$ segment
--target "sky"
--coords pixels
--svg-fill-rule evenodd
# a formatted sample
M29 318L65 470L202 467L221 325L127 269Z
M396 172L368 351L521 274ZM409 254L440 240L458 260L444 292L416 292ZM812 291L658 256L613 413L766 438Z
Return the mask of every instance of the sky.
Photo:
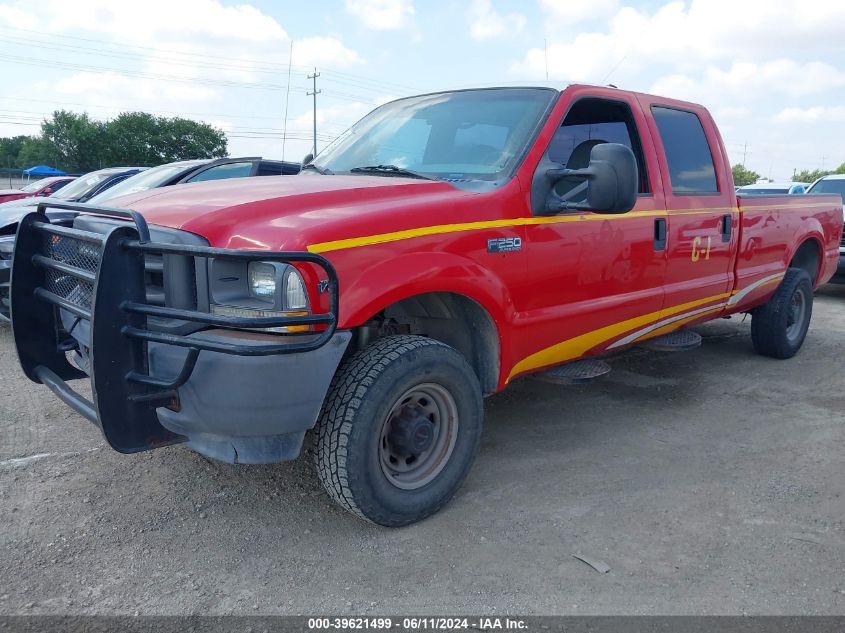
M83 110L98 120L137 110L201 120L222 128L228 134L230 154L299 160L310 150L312 129L311 73L317 72L318 150L371 109L396 97L453 88L498 85L550 85L561 88L572 82L604 84L704 103L714 114L732 159L767 177L787 181L795 170L835 167L845 162L845 0L521 0L273 0L143 0L0 0L0 136L37 133L40 121L55 109Z

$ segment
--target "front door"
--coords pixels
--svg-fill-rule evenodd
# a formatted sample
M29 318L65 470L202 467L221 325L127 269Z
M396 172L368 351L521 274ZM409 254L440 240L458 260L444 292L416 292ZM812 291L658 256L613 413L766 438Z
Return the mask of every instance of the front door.
M610 90L607 98L596 96L596 88L590 88L586 97L573 92L572 102L546 152L546 158L571 170L588 166L591 147L604 142L622 143L631 148L637 159L640 176L639 198L633 210L620 216L578 211L533 218L526 228L526 246L531 284L526 312L520 314L519 343L521 348L535 351L524 356L511 375L565 362L581 356L600 352L626 332L658 316L663 303L663 286L666 263L665 240L666 217L661 184L654 168L654 148L648 133L640 134L646 128L642 112L634 99ZM572 201L585 201L585 188L563 179L556 187L556 193Z

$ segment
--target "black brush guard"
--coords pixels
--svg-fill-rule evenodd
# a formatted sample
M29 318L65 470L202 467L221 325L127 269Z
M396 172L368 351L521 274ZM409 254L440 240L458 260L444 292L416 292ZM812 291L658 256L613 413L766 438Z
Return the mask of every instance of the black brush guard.
M109 444L119 452L130 453L184 441L184 437L162 427L154 410L161 406L178 407L178 388L189 380L201 351L247 356L263 356L310 352L328 343L337 328L338 280L333 266L321 256L305 252L247 251L151 242L147 221L137 212L75 203L41 202L36 211L21 219L17 234L12 273L11 298L12 329L21 365L29 380L47 385L63 402L100 427ZM204 312L146 304L144 254L168 254L208 258L310 263L319 266L327 274L330 309L326 314L254 318L217 315ZM194 322L208 326L245 330L297 326L324 326L323 331L285 335L283 342L247 345L154 331L148 327L148 316ZM89 371L93 395L93 403L72 389L66 381L89 377L67 360L67 353L77 349L78 343L65 329L59 314L60 308L75 316L74 328L82 319L90 324ZM51 224L44 213L47 206L131 221L101 234ZM188 348L183 367L175 377L149 375L147 348L149 342Z

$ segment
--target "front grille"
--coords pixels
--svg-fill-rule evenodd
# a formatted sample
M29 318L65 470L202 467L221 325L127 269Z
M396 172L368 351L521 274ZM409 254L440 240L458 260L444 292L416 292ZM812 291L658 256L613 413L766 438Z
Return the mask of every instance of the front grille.
M44 245L43 250L44 256L55 261L75 267L96 275L103 247L99 244L63 236L45 234L44 239ZM92 305L94 289L93 284L53 269L46 269L45 274L45 286L47 290L89 311Z
M148 253L144 255L145 265L145 282L147 303L153 305L164 306L166 303L165 299L164 280L164 257L159 254Z
M96 274L101 254L101 245L63 236L45 235L43 252L46 257ZM55 270L50 269L45 271L47 290L86 309L91 309L93 297L93 284L62 273ZM147 290L147 302L152 305L165 306L164 271L164 257L159 254L145 254L145 283Z

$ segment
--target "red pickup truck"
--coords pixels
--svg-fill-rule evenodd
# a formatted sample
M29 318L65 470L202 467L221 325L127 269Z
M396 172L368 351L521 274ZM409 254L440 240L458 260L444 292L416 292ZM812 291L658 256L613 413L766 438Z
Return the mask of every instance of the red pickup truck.
M24 372L101 428L111 447L129 453L180 442L210 457L236 463L270 463L296 458L307 432L313 431L318 472L330 495L347 510L376 523L394 527L415 522L441 509L462 482L479 448L484 397L533 372L559 379L595 376L599 356L645 341L667 349L693 347L700 339L687 326L736 313L751 313L753 347L763 355L785 359L797 353L809 327L814 288L830 278L837 266L843 220L840 196L736 197L727 155L711 115L699 105L609 88L575 85L561 91L544 88L502 88L446 92L401 99L379 107L344 134L294 177L214 182L153 190L115 200L116 209L46 202L20 222L11 289L14 338ZM51 224L43 212L48 205L82 210L71 228ZM91 379L93 402L71 389L68 380Z

